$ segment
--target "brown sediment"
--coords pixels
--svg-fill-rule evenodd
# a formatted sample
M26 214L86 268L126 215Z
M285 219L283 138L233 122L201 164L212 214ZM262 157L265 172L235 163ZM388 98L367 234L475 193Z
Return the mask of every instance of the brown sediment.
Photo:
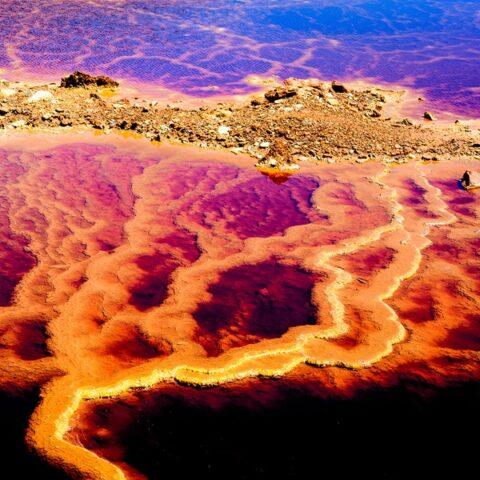
M474 125L460 123L441 126L434 122L426 122L421 118L409 120L396 113L396 105L400 103L398 92L374 87L353 87L313 80L290 80L260 95L253 95L239 102L210 104L194 108L161 105L147 100L122 98L114 88L115 82L110 79L100 79L76 72L75 76L86 81L73 83L83 88L64 88L54 84L35 86L25 83L1 83L0 88L0 129L14 129L31 128L43 130L62 130L92 128L107 132L120 131L138 134L152 140L191 144L205 148L223 149L252 156L266 171L293 170L306 161L317 162L364 162L370 160L399 163L416 159L435 160L466 155L480 157L480 151L475 140L478 133Z

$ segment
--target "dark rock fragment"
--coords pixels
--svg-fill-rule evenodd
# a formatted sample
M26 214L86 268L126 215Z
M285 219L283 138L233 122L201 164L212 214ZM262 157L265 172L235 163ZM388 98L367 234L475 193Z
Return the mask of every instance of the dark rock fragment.
M66 77L62 78L61 83L61 87L66 88L74 88L91 86L104 87L117 87L120 85L115 81L109 77L105 76L94 76L78 71L77 71L72 74Z
M346 86L342 84L335 81L333 82L332 83L332 90L337 93L348 93L348 90Z
M431 121L434 121L435 119L434 115L430 112L426 111L424 113L424 119Z
M269 102L273 102L277 100L288 98L292 97L297 95L297 91L293 88L289 88L277 87L277 88L270 90L265 93L265 97Z

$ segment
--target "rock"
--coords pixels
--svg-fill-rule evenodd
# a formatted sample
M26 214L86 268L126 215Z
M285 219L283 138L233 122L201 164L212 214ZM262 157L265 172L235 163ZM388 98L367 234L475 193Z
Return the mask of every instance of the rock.
M292 88L288 88L278 87L274 89L266 92L264 96L269 102L273 102L278 100L292 97L296 95L297 95L297 90Z
M10 126L14 128L18 128L22 127L26 125L26 121L22 119L15 121L11 123L10 122Z
M102 122L95 119L91 121L91 123L92 127L96 129L103 130L105 129L105 125Z
M8 114L9 112L10 114L10 109L6 107L0 107L0 116L4 116Z
M91 86L104 87L118 87L120 84L109 77L105 76L94 76L81 72L77 71L72 74L68 76L61 79L61 87L66 88L74 88Z
M297 164L293 163L289 163L287 164L282 164L277 168L282 172L292 172L300 169L300 166Z
M7 97L15 95L18 92L14 89L10 88L3 88L1 89L0 90L0 96L5 97Z
M331 86L333 91L337 93L348 93L348 90L346 86L342 84L335 81L333 81Z
M430 121L434 121L435 119L434 115L431 112L425 111L423 116L424 118L425 119Z
M45 113L42 117L41 116L42 120L47 121L45 120L49 120L53 117L52 116L50 113Z
M263 149L268 148L270 148L270 142L266 141L264 141L259 144L259 147Z
M368 116L372 118L378 118L382 115L381 114L378 110L368 110L364 113Z
M277 160L276 160L272 158L268 160L268 166L273 168L277 166Z
M47 101L51 102L55 100L55 99L53 95L50 91L46 90L38 90L30 96L27 100L28 103L33 103L41 101Z
M339 105L339 101L337 99L333 98L327 98L327 100L326 100L329 105L333 106L337 106Z
M230 117L232 114L232 112L228 110L219 110L216 114L217 117L223 118Z
M219 126L217 131L219 135L228 135L230 131L231 128L227 126L222 125L220 126Z
M413 122L409 119L407 118L405 118L399 122L399 124L407 126L413 126Z
M286 140L281 138L277 138L272 144L265 158L273 158L278 160L282 162L286 162L290 159L291 155L290 145Z

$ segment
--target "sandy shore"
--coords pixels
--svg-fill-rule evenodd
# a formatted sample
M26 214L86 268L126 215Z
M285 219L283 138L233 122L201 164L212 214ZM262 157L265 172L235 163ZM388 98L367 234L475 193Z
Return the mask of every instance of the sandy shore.
M161 105L150 100L122 98L121 93L114 81L95 81L95 77L85 77L92 80L91 84L78 86L68 81L40 86L22 82L0 81L0 131L15 129L32 129L38 131L62 131L96 129L105 132L120 131L134 133L155 141L166 140L173 143L191 144L205 148L226 150L251 156L260 168L289 171L298 169L303 162L360 163L370 160L392 163L404 163L409 160L439 160L463 157L480 158L480 134L476 126L460 121L448 123L418 118L404 118L399 114L402 101L402 92L374 87L361 87L315 80L288 80L271 88L264 93L250 96L240 103L221 103L193 108Z

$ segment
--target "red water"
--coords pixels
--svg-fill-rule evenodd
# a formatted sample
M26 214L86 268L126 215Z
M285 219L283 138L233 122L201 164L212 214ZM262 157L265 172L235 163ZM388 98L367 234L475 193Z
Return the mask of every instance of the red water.
M211 299L199 305L193 316L198 325L197 340L205 349L209 356L216 356L231 348L261 341L262 339L280 337L292 327L299 325L316 324L316 309L311 301L312 291L316 278L297 266L285 265L273 258L254 265L243 265L223 272L216 283L210 286L208 290Z
M100 434L82 416L107 396L115 416L118 402L129 401L130 389L142 389L147 398L150 390L175 380L183 384L208 386L219 392L230 382L271 376L302 384L308 376L309 389L322 398L329 395L352 396L360 389L393 386L400 381L421 382L430 387L477 380L479 339L478 194L458 189L457 179L470 163L412 164L390 169L371 163L355 166L327 165L303 168L301 173L278 183L252 169L250 160L224 154L118 138L71 135L66 137L12 136L2 140L1 152L2 272L0 323L1 387L12 392L48 384L32 425L28 441L51 461L70 471L79 468L92 478L122 478L125 472L134 478L143 468L123 447L130 443L130 409L123 410L127 440L116 439L108 424ZM91 457L88 448L101 455Z

